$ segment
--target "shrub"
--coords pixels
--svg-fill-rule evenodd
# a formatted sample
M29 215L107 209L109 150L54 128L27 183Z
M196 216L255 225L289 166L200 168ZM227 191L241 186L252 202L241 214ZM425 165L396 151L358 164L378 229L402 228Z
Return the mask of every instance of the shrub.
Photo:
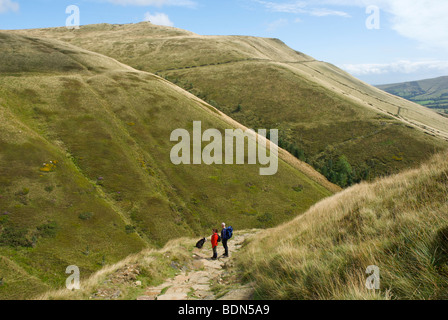
M274 216L270 213L265 213L257 217L257 220L262 223L266 223L272 221L273 217Z
M303 185L298 185L291 188L295 191L298 192L304 191L302 190L304 189Z
M232 111L232 113L237 113L242 111L242 107L241 104L238 104L238 105L235 110Z
M24 196L28 195L30 190L27 188L23 188L23 189L17 192L16 195L20 196Z
M125 232L128 234L134 233L135 231L135 226L130 225L126 225L125 228Z
M84 212L78 215L79 219L84 220L89 220L93 217L93 213L91 212Z
M218 109L219 109L219 105L216 101L212 100L211 100L207 102L209 103L209 104L214 107Z
M104 178L102 177L98 177L97 180L97 185L103 186L104 184L103 185Z
M3 229L1 234L0 237L0 245L15 247L31 247L32 245L31 241L27 238L27 233L28 233L26 229L17 228L11 227L13 226L8 226Z
M123 200L123 194L121 192L117 192L113 194L112 197L114 200L118 202Z
M44 238L51 238L55 237L57 233L58 227L57 223L54 221L52 221L41 225L37 227L37 235Z

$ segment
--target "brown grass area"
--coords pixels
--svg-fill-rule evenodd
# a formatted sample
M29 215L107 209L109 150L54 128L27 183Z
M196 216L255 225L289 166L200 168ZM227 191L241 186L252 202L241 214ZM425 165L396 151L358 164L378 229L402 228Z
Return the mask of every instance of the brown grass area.
M447 154L443 153L434 157L420 168L370 183L362 183L324 200L312 207L307 213L279 227L263 231L259 238L252 240L239 260L240 266L250 280L255 281L259 298L269 299L448 299L448 252L447 248L448 206L446 200L448 196L448 169ZM380 290L369 290L365 287L366 269L370 265L379 266L381 283Z

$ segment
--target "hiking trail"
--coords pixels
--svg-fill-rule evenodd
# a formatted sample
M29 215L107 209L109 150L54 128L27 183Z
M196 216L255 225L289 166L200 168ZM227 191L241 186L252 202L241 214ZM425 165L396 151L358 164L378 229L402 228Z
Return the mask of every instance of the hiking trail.
M229 300L245 300L252 299L254 291L252 284L241 284L236 270L234 266L234 256L241 248L245 240L255 235L255 232L252 230L235 233L228 243L230 255L228 258L222 256L224 249L221 242L218 246L218 260L211 260L212 251L209 237L202 249L195 248L192 252L193 268L182 272L173 278L167 280L159 286L146 288L144 295L137 298L137 300L214 300L218 299Z

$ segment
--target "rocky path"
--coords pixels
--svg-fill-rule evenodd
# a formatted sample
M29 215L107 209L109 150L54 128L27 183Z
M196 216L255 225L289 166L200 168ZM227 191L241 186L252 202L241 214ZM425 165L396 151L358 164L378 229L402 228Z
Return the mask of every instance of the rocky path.
M230 257L226 258L222 256L224 250L221 243L218 247L218 260L211 260L212 253L210 241L206 242L203 249L195 248L192 253L192 261L193 268L187 271L183 271L173 278L167 280L162 284L156 287L150 287L146 289L145 295L137 298L137 300L213 300L217 299L234 300L244 300L251 299L253 294L253 289L251 284L243 285L239 282L237 272L234 267L234 262L232 257L240 250L243 243L247 238L253 236L254 232L248 232L236 233L228 243L229 247Z

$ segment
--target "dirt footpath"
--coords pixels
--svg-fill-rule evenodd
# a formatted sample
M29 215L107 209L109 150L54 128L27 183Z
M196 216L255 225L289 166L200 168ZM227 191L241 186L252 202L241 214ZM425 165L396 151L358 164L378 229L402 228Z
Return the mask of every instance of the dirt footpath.
M212 252L209 238L202 249L195 248L192 253L193 265L193 270L183 271L175 277L167 280L162 284L156 287L151 287L147 288L144 295L137 298L137 300L214 300L218 299L233 300L251 300L254 291L251 284L242 285L238 279L237 272L234 267L233 256L240 250L243 243L248 237L254 236L255 233L251 231L236 233L228 243L230 255L228 258L221 256L224 252L221 242L218 247L218 260L211 260Z

